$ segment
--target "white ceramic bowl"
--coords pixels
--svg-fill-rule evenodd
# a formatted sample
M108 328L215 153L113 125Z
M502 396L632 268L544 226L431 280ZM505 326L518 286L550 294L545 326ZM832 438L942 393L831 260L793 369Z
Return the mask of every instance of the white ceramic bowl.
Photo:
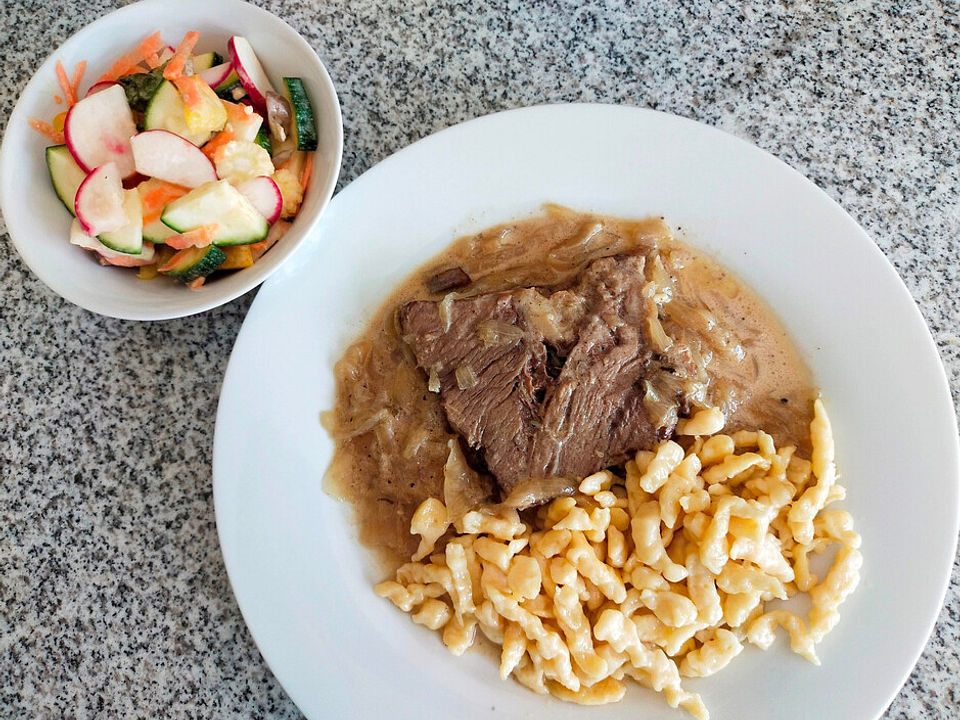
M339 173L343 146L342 118L338 98L329 74L309 44L291 27L270 13L239 0L144 0L111 13L80 30L47 58L27 85L9 119L0 154L0 206L14 244L26 264L47 285L64 298L93 312L124 319L159 320L199 313L228 302L265 281L309 238L332 196ZM299 213L286 235L253 266L213 280L195 292L162 278L143 282L130 270L100 266L89 253L67 242L71 218L52 189L43 153L49 141L28 126L29 118L49 120L64 108L55 104L52 96L59 91L55 73L55 61L61 60L70 73L80 59L88 62L81 93L122 54L159 29L168 43L177 44L190 29L202 32L198 51L216 50L225 56L227 39L234 34L248 37L272 81L277 82L281 76L302 76L313 105L319 130L319 144L306 197Z

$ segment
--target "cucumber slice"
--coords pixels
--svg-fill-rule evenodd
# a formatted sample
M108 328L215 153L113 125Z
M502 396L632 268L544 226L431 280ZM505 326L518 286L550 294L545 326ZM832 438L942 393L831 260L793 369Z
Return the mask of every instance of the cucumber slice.
M198 74L210 68L223 63L223 59L217 52L209 52L198 55L192 56L192 61L194 74Z
M292 114L291 132L296 141L298 150L307 151L313 151L317 149L318 141L313 109L301 79L296 77L285 77L282 81L282 89L284 95L290 103Z
M178 279L185 283L189 283L198 278L208 276L218 269L226 259L226 254L215 246L199 247L193 247L182 250L175 254L165 265L161 266L160 271Z
M156 244L164 244L167 238L179 234L174 230L166 225L158 218L144 226L142 231L143 239Z
M254 141L272 155L272 143L270 134L268 129L265 128L261 125L255 137Z
M114 251L104 245L97 239L86 234L78 220L74 219L70 231L70 243L86 249L95 251L98 255L110 265L132 267L142 266L152 264L155 260L156 255L153 245L145 245L140 255L131 255Z
M232 101L236 99L233 91L241 85L239 77L235 70L231 70L224 80L213 87L214 91L221 97Z
M140 255L143 249L142 218L142 206L139 193L134 189L124 190L123 209L128 221L124 226L115 231L102 233L97 237L103 245L117 252L133 255Z
M57 195L70 212L75 215L75 200L78 188L86 177L86 173L82 170L73 158L66 145L46 147L46 161L52 184Z
M265 238L269 231L267 219L237 190L226 180L204 184L166 206L161 217L164 224L181 233L185 233L205 225L214 224L218 226L213 238L213 245L239 245L257 242Z
M150 178L137 185L136 190L140 195L145 215L151 216L150 220L144 219L143 236L144 240L157 244L162 244L170 237L178 233L161 222L159 215L166 204L186 194L188 190L184 188L177 191L163 187L167 184L154 178ZM159 189L165 189L162 199L153 193ZM148 197L149 203L143 199Z
M172 82L164 80L159 86L148 103L144 118L144 126L145 130L162 129L170 131L182 137L195 145L199 146L206 142L211 136L211 132L196 133L192 132L187 125L185 117L186 109L179 92Z

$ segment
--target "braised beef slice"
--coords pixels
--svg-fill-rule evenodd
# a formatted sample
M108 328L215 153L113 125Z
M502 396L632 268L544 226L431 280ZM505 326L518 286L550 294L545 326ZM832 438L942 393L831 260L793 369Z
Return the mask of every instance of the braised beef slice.
M471 447L480 451L505 496L524 480L548 477L579 478L626 459L633 450L649 448L674 429L654 427L644 404L644 380L664 369L655 361L644 327L649 300L643 296L643 258L631 256L596 260L566 289L527 288L454 300L445 313L437 302L419 301L409 303L399 311L400 332L413 351L419 366L427 373L436 373L449 423ZM478 381L471 387L459 386L456 369L462 366L472 369ZM491 342L490 325L520 329ZM566 322L543 323L543 310L558 309L551 317L565 316Z

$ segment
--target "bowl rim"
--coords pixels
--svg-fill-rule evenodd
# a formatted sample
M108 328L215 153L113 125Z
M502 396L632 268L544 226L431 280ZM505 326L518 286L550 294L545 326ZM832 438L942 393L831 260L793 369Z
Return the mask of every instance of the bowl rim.
M116 301L88 296L75 286L65 285L50 272L47 264L30 258L31 253L25 250L25 240L31 233L21 212L13 208L10 189L17 179L14 171L18 154L15 149L12 128L26 126L28 109L43 92L40 87L48 78L53 78L56 61L71 47L84 44L104 31L104 27L126 19L135 22L138 15L160 9L169 13L172 5L194 6L192 0L142 0L107 13L80 28L47 55L23 87L7 122L0 145L0 210L12 243L21 260L44 285L62 298L93 313L117 319L143 321L168 320L202 313L227 303L257 287L282 266L310 237L328 207L340 177L344 145L343 116L338 93L329 72L316 51L298 31L281 18L264 9L243 0L208 0L204 3L205 13L214 8L219 13L228 13L232 8L250 13L289 36L283 41L296 43L310 63L309 70L324 94L328 95L331 113L324 119L334 125L333 152L314 167L310 190L322 188L318 196L319 201L312 216L301 218L302 224L289 232L298 234L284 247L277 246L262 261L191 294L195 302L181 304L174 308L129 308L123 306L121 295ZM319 178L321 165L326 178Z

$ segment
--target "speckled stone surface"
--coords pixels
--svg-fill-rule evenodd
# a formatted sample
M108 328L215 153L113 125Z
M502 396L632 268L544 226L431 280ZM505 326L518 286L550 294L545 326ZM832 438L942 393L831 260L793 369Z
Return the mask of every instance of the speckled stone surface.
M955 401L960 393L960 214L957 193L960 183L960 4L947 2L641 2L356 0L348 3L271 0L263 4L303 33L325 61L341 93L346 141L341 187L396 150L443 127L493 111L544 102L597 101L634 104L680 114L727 130L775 154L820 185L861 223L896 266L928 321L947 368ZM254 293L205 315L161 323L130 323L98 317L62 301L26 270L5 234L0 239L0 718L298 718L298 711L265 666L245 627L230 590L217 542L211 494L211 452L217 396L229 353ZM0 130L27 79L49 51L79 28L119 4L100 0L72 3L0 0ZM936 629L910 679L883 717L891 719L960 718L960 592L956 570Z

